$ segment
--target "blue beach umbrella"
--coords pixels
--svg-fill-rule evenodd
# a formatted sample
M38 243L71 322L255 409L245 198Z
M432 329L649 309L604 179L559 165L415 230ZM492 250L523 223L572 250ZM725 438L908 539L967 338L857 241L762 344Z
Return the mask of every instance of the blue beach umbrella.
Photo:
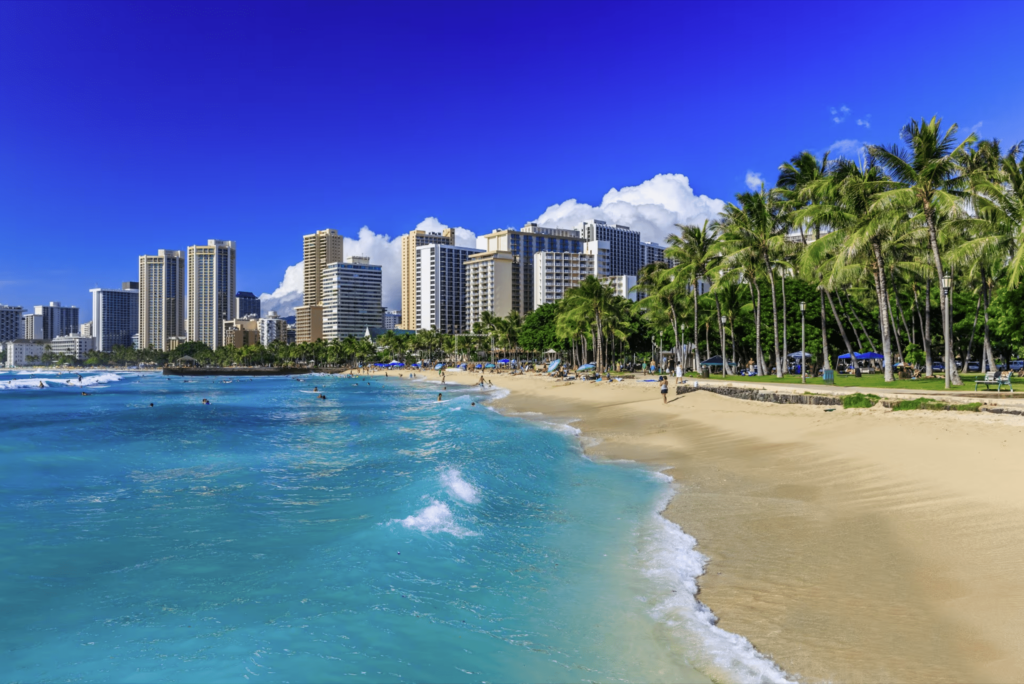
M467 364L465 363L463 363L458 365L458 368L463 370L467 369Z
M510 362L510 360L508 359L502 359L497 362L500 364L505 364Z
M488 363L483 367L488 368L495 368L495 364L491 363Z
M440 370L445 367L443 363L439 363L435 365L434 369L436 370Z
M479 369L483 368L483 365L479 363L475 365L476 370L477 369Z
M549 365L547 371L548 373L555 371L559 367L561 363L561 359L557 359L550 364Z
M589 363L579 367L580 372L581 371L587 370L591 370L595 369L595 365L591 363Z

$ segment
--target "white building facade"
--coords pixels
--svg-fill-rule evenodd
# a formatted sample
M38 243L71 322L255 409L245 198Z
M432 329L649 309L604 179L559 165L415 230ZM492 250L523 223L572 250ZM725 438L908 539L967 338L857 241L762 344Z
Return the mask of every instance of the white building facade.
M258 319L258 327L261 345L267 347L275 341L287 342L287 331L288 325L286 320L279 317L275 311L269 311L266 317Z
M506 317L512 310L519 311L521 297L519 288L520 276L520 268L519 257L507 251L490 251L473 255L464 262L465 297L464 301L465 319L465 331L471 332L474 325L480 321L484 312L500 317Z
M367 257L353 256L340 263L327 263L323 270L322 291L323 339L343 339L347 337L362 337L367 327L382 327L382 270L380 265L371 265Z
M536 308L563 299L567 291L578 286L583 279L594 274L596 260L594 254L562 252L539 252L534 255L533 281L533 301Z
M80 361L85 361L89 353L95 349L95 338L91 337L84 337L76 333L72 335L62 336L57 337L50 341L50 350L56 354L65 354L73 357ZM131 341L130 337L126 346L130 346Z
M629 227L607 223L599 220L581 222L575 227L584 241L601 241L609 243L610 257L610 271L608 275L637 275L641 265L640 234Z
M457 334L465 331L466 313L465 303L466 291L464 262L469 258L482 252L478 249L448 244L435 243L416 247L416 329L435 330L448 334Z
M111 352L115 346L132 347L132 336L138 333L139 317L139 291L137 282L124 282L120 290L99 288L91 289L93 314L92 327L93 337L96 341L95 349L102 352Z
M609 276L602 279L602 283L611 288L615 295L628 299L635 302L639 299L638 293L631 291L637 285L637 276L620 275L618 276Z
M18 339L6 341L6 360L5 364L7 368L13 368L40 364L42 355L45 353L46 342L39 340L33 340Z
M401 312L397 310L386 310L383 315L383 327L389 330L399 329L401 324Z

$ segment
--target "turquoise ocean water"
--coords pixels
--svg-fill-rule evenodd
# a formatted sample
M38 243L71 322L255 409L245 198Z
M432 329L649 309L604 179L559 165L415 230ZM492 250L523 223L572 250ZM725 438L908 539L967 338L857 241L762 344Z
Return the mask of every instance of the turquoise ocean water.
M656 514L673 493L667 477L626 463L595 463L584 457L572 429L496 413L484 406L488 392L451 386L439 404L436 383L333 377L171 380L155 374L85 374L81 387L75 375L4 373L0 383L0 681L194 682L607 681L781 681L785 676L743 639L714 627L714 617L693 598L703 561L691 538Z

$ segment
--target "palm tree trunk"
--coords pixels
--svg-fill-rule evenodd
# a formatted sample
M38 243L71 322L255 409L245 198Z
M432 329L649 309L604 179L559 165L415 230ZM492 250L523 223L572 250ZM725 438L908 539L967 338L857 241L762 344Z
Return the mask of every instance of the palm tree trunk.
M782 360L784 363L783 370L788 372L788 327L787 322L788 316L788 312L786 300L786 289L785 266L780 271L782 282L782 323L783 327L782 342Z
M930 291L930 278L925 277L925 283L926 295L924 299L924 310L922 324L923 346L925 354L925 365L926 363L925 377L934 377L933 366L931 352L931 341L930 328L931 324L930 315L931 308Z
M747 282L751 289L751 294L755 304L754 308L755 324L755 357L758 367L758 375L762 375L766 374L766 367L763 354L763 346L761 340L761 295L759 285L754 277ZM756 298L754 295L756 290Z
M596 369L599 374L603 371L603 365L602 350L603 352L602 337L603 338L600 312L599 311L595 313L596 330L595 335L595 343Z
M776 369L776 375L779 379L783 378L783 369L780 354L778 319L778 310L774 276L769 264L767 257L765 257L765 264L771 290L772 298L773 327L774 337L774 346Z
M823 289L819 286L820 313L821 323L822 344L823 364L823 369L831 369L827 334L825 302L825 295Z
M984 344L985 354L989 364L989 370L996 371L996 365L991 343L989 324L989 318L990 294L987 282L983 285L984 303Z
M718 325L720 334L721 352L723 367L723 375L728 375L731 371L727 359L726 345L724 324L722 321L722 312L719 298L716 291L714 298L716 306Z
M904 312L899 294L899 289L898 285L892 290L892 296L896 304L896 308L898 312L906 335L908 339L908 344L913 344L914 340L911 334L911 330L907 323L907 319Z
M837 311L830 292L824 291L827 298L838 328L845 345L850 358L850 363L857 365L857 361L855 356L848 336Z
M970 337L968 338L968 342L963 364L963 369L966 372L971 356L979 318L983 296L984 295L979 295L976 305L976 309Z
M732 356L731 361L733 372L734 374L736 371L736 357L737 359L736 351L735 328L734 324L732 319L730 319L730 332L731 338Z
M700 373L700 363L698 337L699 333L698 312L698 279L695 275L693 283L694 322L694 371Z
M888 298L885 277L884 264L880 244L872 239L871 245L875 262L876 291L879 308L879 320L882 340L884 380L891 383L894 379L893 374L888 304Z
M682 362L680 351L680 345L677 320L674 304L670 302L669 307L673 330L674 340L675 344L674 349L675 362L678 364Z
M904 351L903 353L899 328L895 319L890 294L886 291L886 300L892 332L892 338L895 340L897 353L901 357L901 362L905 360Z
M951 386L961 386L963 383L957 371L952 352L951 308L949 298L944 290L940 289L940 299L941 305L945 355L944 362L946 367L945 372ZM935 223L934 209L927 202L924 207L929 233L929 241L939 283L941 283L944 275L944 271L942 266L937 238L937 227Z

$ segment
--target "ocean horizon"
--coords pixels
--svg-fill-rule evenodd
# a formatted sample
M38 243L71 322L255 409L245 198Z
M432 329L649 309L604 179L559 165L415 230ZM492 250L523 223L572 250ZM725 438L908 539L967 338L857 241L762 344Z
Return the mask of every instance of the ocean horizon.
M704 560L693 539L659 514L675 491L670 477L630 462L594 462L586 457L573 428L534 417L503 415L483 405L499 391L449 385L438 403L439 384L378 377L170 378L150 373L70 373L0 373L0 490L0 589L7 618L0 626L8 678L15 681L407 681L785 681L785 674L741 637L721 630L695 595Z

